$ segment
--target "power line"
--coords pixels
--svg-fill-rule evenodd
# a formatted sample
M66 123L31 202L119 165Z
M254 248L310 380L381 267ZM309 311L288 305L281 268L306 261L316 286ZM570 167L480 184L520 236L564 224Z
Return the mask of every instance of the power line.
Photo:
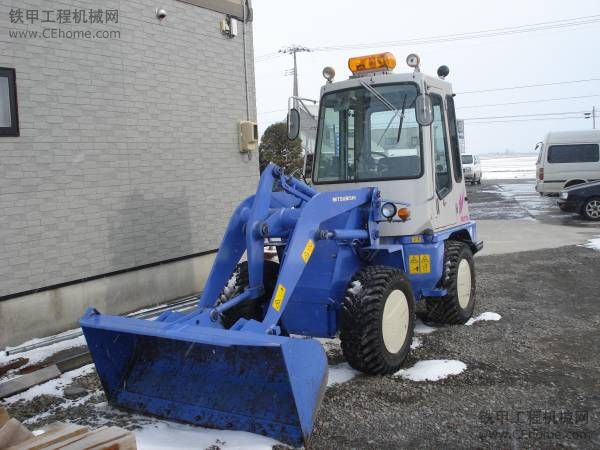
M410 45L416 45L442 43L460 40L465 40L500 36L504 35L517 34L570 27L595 23L600 22L600 15L594 15L568 19L563 19L554 21L537 23L525 25L492 29L463 33L445 35L441 35L419 38L394 41L383 41L361 44L344 45L338 46L316 47L314 51L330 51L356 49L384 46L392 47Z
M573 114L583 114L590 111L584 111L559 112L551 113L538 113L522 114L514 115L492 116L477 117L463 118L462 120L468 121L469 120L477 120L498 119L513 118L524 117L528 117L551 116L557 116Z
M316 47L311 50L315 51L332 51L356 49L360 49L383 46L390 47L431 44L473 39L486 38L507 35L559 29L591 24L600 23L600 15L589 15L580 17L515 26L489 29L470 32L444 35L439 35L419 38L394 41L382 41L367 43ZM277 52L260 55L255 58L258 61L263 61L278 56Z
M266 111L260 111L257 113L261 115L265 114L269 114L279 112L287 111L287 108L280 108L282 109L278 109Z
M466 109L487 107L508 106L524 104L541 103L556 101L568 100L575 99L584 99L595 98L600 97L600 94L589 94L587 95L575 96L561 97L545 99L535 99L512 102L470 105L462 105L458 104L456 105L457 109ZM267 114L277 112L287 111L287 108L282 108L278 109L264 111L260 111L260 114Z
M535 99L522 101L501 103L490 104L470 105L457 105L458 110L459 109L478 108L483 107L487 107L504 106L524 104L537 103L541 103L545 102L565 100L576 99L585 99L597 97L600 97L600 94L592 94L590 95L575 96L544 99Z
M571 84L587 82L596 81L600 81L600 78L590 78L586 79L565 81L537 84L521 85L508 87L492 88L477 90L459 92L455 94L467 94L484 93L489 92L510 90L521 89L536 87L541 87L558 85L567 84Z
M482 121L472 121L466 122L470 125L485 124L504 123L525 122L543 121L556 120L571 120L575 119L580 120L585 118L578 116L574 116L572 117L552 117L538 118L522 119L504 120Z

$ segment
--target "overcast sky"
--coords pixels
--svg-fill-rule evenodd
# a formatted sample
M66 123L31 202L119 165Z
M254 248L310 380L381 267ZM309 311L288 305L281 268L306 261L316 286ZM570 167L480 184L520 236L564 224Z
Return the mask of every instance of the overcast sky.
M273 56L281 47L297 43L310 48L407 40L534 24L590 16L589 24L525 33L438 43L403 46L381 45L355 50L318 51L298 54L300 95L317 99L323 81L321 73L323 66L330 65L336 69L338 80L346 79L350 73L347 67L347 57L384 51L394 52L398 62L395 72L409 71L404 62L407 54L414 52L421 56L422 70L435 75L438 65L447 64L450 69L449 80L457 93L476 90L587 79L600 77L600 0L534 0L474 1L468 0L415 2L386 0L355 1L347 0L254 0L254 44L255 48L258 120L261 131L271 123L284 118L287 99L292 90L292 76L284 76L284 71L292 67L292 56ZM483 123L465 122L466 151L476 153L514 151L530 151L548 130L592 129L591 119L583 119L583 111L591 111L592 106L600 107L600 80L588 82L471 94L460 94L455 97L459 116L466 119L535 114L538 119L550 117L539 115L560 112L578 112L577 119L532 120L528 117L500 119L480 119L480 122L495 120L512 120L511 122ZM585 98L500 106L471 108L467 106L559 98L581 96Z

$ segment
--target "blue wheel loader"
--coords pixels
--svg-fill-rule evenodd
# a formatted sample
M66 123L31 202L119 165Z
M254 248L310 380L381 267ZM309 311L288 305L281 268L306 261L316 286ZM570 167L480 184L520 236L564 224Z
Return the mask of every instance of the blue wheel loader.
M409 353L415 322L415 302L422 302L430 321L461 325L472 315L475 301L475 276L473 255L483 246L476 238L476 226L469 218L451 85L445 79L448 69L440 66L437 78L422 74L416 54L406 58L412 73L394 74L395 59L389 52L350 59L351 78L335 83L333 69L323 70L327 81L321 92L316 145L310 185L286 174L281 168L271 164L263 171L255 194L243 201L232 215L196 309L189 313L167 312L154 321L104 315L90 308L80 322L109 403L122 408L213 428L242 430L265 435L295 446L308 441L327 382L328 366L325 351L315 337L340 337L343 354L351 366L367 374L382 375L397 372ZM293 140L299 131L298 112L294 107L288 115L288 134ZM276 246L277 261L265 259L266 246Z

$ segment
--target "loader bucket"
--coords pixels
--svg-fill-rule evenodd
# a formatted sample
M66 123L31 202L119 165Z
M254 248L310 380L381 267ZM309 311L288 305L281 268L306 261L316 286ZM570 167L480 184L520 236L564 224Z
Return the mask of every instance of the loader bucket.
M327 361L321 345L313 339L295 339L249 332L228 330L162 321L151 321L103 315L90 308L81 320L81 325L106 395L111 404L144 413L212 428L242 430L265 435L296 446L305 443L312 431L316 412L321 401L327 379Z

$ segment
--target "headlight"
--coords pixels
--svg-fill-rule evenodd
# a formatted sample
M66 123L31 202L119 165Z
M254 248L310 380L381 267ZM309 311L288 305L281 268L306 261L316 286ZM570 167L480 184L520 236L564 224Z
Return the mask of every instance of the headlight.
M568 192L563 191L562 193L561 191L559 198L560 196L560 199L566 200L568 197Z
M387 202L383 204L381 208L381 215L387 219L390 219L394 217L396 213L397 209L394 203L388 202Z

